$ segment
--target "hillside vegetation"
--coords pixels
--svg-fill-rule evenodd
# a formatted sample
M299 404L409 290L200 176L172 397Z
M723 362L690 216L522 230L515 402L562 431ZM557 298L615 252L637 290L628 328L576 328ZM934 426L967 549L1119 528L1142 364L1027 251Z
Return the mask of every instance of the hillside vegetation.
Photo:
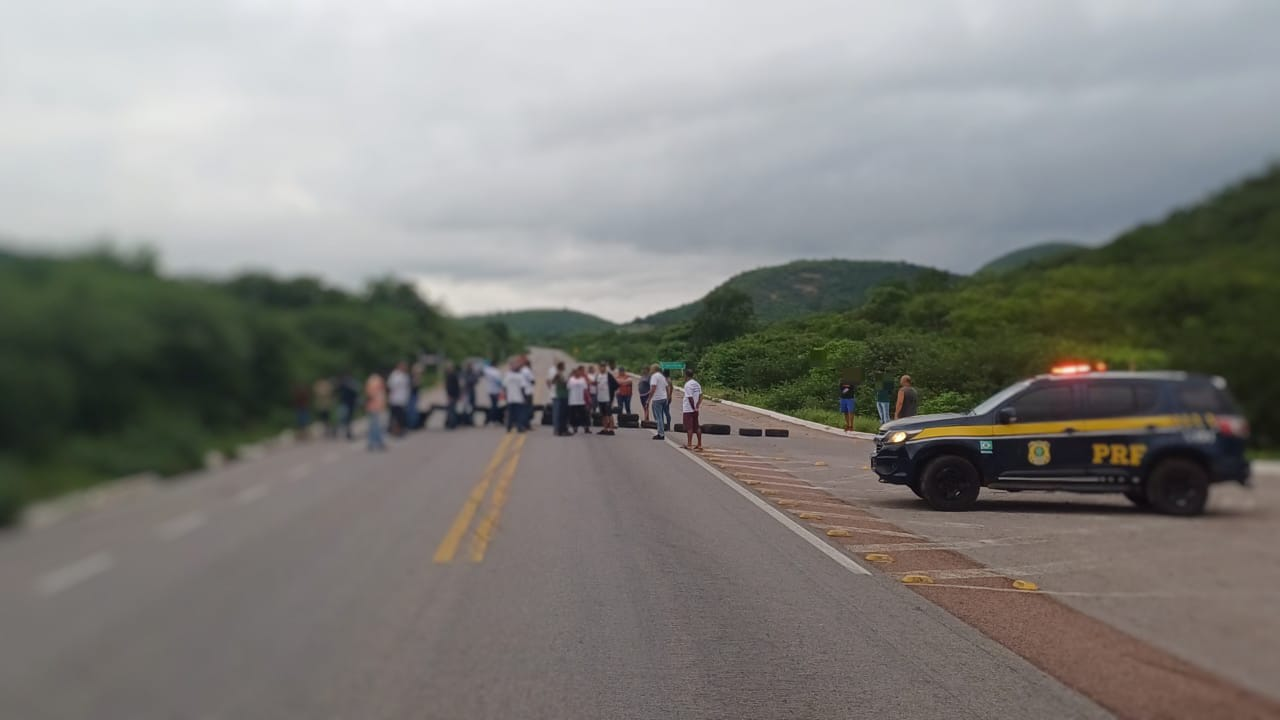
M291 390L316 378L349 370L359 377L423 350L459 354L492 352L494 341L482 331L465 329L422 300L412 287L389 279L373 282L359 295L344 293L308 277L281 281L265 275L246 275L224 283L159 277L149 256L127 258L104 252L59 260L0 252L0 395L0 524L13 518L23 502L144 470L170 475L199 466L207 449L224 449L290 425Z
M1017 249L988 262L977 273L998 273L1021 269L1038 264L1044 264L1061 259L1086 250L1085 246L1076 243L1064 242L1048 242Z
M575 340L592 358L615 356L633 364L660 359L699 361L705 381L731 395L778 410L811 414L832 408L838 368L862 368L871 379L910 372L921 391L924 411L966 410L983 397L1018 378L1040 373L1062 358L1100 359L1115 367L1143 369L1174 368L1226 376L1254 426L1254 444L1271 448L1280 443L1280 376L1272 369L1280 350L1276 316L1280 307L1280 170L1276 168L1157 222L1139 226L1100 248L1080 251L1043 266L1036 264L1018 272L987 274L961 279L924 275L874 288L861 308L767 325L731 340L702 347L686 323L628 337L612 334ZM860 408L870 409L874 389L869 382L860 388Z
M758 319L764 323L797 318L818 313L847 310L862 304L871 288L888 281L909 280L921 273L938 271L903 262L833 260L804 260L752 270L734 276L716 289L730 288L745 292L752 299ZM702 306L703 300L694 302L654 314L639 321L644 326L665 326L692 320Z
M542 342L553 340L577 333L605 331L616 326L612 322L587 313L566 309L536 309L469 316L462 319L463 324L475 326L488 324L496 321L505 324L514 334L531 341Z

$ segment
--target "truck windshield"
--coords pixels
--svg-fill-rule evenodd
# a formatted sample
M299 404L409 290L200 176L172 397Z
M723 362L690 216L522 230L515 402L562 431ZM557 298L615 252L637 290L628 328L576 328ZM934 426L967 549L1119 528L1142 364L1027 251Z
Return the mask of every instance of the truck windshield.
M983 415L988 414L994 411L1008 400L1025 389L1031 384L1032 380L1025 380L1014 384L998 392L977 406L971 411L970 415Z

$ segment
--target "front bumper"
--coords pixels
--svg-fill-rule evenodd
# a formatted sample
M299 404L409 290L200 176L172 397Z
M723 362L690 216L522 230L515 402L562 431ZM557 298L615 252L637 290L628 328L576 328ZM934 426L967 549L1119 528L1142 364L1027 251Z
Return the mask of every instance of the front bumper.
M905 485L910 484L912 477L912 465L904 445L883 445L882 440L877 439L877 448L872 454L870 460L870 467L878 475L880 483Z

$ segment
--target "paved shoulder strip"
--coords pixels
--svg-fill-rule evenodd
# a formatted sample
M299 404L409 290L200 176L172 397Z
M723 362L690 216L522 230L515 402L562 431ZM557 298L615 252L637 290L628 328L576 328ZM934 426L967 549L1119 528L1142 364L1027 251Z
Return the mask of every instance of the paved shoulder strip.
M684 451L680 445L668 439L667 443L681 453L774 519L813 546L852 574L870 576L869 571L823 540L814 535L782 512L773 507L694 454Z

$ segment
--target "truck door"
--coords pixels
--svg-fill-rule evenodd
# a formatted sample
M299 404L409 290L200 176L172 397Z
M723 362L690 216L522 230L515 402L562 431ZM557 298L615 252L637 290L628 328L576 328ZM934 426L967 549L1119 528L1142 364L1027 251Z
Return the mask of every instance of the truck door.
M1002 485L1034 489L1037 484L1052 483L1085 475L1089 460L1087 444L1072 424L1079 416L1074 382L1056 381L1051 383L1034 386L1008 402L998 413L1001 422L994 429L994 442L999 471L997 476Z

